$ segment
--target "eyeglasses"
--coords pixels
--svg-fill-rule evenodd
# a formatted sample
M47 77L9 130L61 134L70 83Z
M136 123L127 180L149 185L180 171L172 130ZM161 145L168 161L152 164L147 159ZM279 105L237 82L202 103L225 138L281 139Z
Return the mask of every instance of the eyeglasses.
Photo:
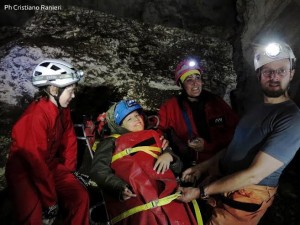
M273 75L274 73L274 76L277 75L281 78L287 75L287 74L290 70L291 69L280 68L275 70L271 69L263 69L261 72L262 76L264 76L266 78L271 78Z

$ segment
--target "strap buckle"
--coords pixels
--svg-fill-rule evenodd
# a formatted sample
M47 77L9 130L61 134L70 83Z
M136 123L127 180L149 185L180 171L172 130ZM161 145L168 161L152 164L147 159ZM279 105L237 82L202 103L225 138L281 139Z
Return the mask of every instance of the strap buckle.
M130 155L132 152L132 148L127 148L126 151L125 149L126 155Z
M154 208L158 207L159 201L160 200L154 200L152 201L151 202L151 209Z

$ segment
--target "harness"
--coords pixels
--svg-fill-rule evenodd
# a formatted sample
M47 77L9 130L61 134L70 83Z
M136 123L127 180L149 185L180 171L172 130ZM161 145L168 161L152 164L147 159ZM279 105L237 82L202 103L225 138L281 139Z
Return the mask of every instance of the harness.
M193 137L192 126L191 121L183 104L182 98L181 100L179 96L177 98L177 101L182 113L186 126L187 126L189 139L192 139Z

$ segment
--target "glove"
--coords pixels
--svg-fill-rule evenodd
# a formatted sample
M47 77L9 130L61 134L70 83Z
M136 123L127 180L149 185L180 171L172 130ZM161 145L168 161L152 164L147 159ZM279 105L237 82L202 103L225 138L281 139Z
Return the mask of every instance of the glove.
M74 171L76 172L73 172L74 176L87 188L90 184L91 181L88 175L77 172L79 171Z
M55 220L58 213L58 205L55 205L51 206L43 210L42 217L42 224L45 225L49 225L53 224L53 223Z

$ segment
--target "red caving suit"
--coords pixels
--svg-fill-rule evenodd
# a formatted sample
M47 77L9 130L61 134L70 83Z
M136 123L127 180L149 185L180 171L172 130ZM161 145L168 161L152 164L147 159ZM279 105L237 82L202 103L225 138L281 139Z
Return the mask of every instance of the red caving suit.
M9 189L12 198L14 209L18 224L42 225L42 210L55 204L57 204L67 212L64 224L81 225L89 225L89 197L87 192L83 185L77 180L71 172L75 170L77 157L77 143L69 108L60 109L49 100L43 98L38 101L32 102L14 126L12 132L12 142L6 167L6 176Z

